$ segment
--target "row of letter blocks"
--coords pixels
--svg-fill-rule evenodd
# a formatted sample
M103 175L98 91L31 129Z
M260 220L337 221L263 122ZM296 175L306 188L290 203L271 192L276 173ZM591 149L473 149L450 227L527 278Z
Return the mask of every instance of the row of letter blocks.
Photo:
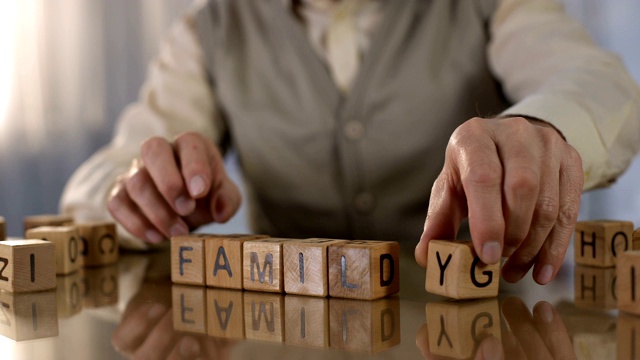
M638 232L634 232L634 226L632 222L626 221L599 220L597 221L583 221L576 224L574 236L574 258L576 264L606 268L615 266L620 255L626 251L640 249L640 237Z
M225 288L308 295L324 297L328 296L358 299L375 299L397 293L399 289L399 243L387 241L355 241L324 239L292 239L270 238L258 235L209 235L204 234L176 237L171 239L172 282L177 283Z

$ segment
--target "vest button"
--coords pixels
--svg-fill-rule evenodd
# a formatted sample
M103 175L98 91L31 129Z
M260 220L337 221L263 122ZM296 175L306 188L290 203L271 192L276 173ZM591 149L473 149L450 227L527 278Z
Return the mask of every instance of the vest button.
M351 120L346 122L344 126L344 133L346 138L351 141L357 141L363 138L365 133L365 129L363 124L356 120Z
M362 214L367 214L371 213L375 205L375 197L370 192L364 192L359 194L355 197L354 204L356 210Z

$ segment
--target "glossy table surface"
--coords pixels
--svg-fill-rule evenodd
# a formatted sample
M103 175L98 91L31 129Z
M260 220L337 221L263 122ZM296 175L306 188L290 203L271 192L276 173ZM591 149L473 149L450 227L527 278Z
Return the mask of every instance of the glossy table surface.
M169 254L166 250L150 254L123 254L116 265L86 269L57 279L57 290L23 294L0 293L0 359L110 359L129 358L158 359L170 358L253 359L422 359L484 359L495 358L518 359L632 359L640 357L640 349L636 349L636 337L640 335L640 318L615 310L615 269L575 267L571 258L566 259L557 279L547 286L539 286L532 281L530 275L517 284L500 283L500 296L496 299L455 302L427 294L424 289L424 273L408 253L401 257L401 291L399 296L373 301L357 301L235 291L172 284L170 280Z

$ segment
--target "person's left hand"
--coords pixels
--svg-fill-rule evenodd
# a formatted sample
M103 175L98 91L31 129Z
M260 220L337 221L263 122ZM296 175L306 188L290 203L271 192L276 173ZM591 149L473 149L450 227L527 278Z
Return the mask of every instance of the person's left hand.
M545 122L517 117L489 119L474 118L461 125L453 134L447 147L444 167L433 186L424 231L415 252L416 261L422 266L426 267L428 244L431 239L455 239L462 220L468 216L472 240L476 251L483 263L492 264L498 263L503 255L509 257L503 268L503 277L510 282L518 282L534 266L534 280L541 284L547 284L555 277L564 258L578 214L580 199L584 178L581 159L577 151L564 140L561 134Z

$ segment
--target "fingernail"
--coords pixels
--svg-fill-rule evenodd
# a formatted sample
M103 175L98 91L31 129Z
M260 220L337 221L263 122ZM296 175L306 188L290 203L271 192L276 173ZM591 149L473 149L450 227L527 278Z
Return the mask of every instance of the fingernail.
M181 197L178 197L175 203L176 208L178 212L181 216L186 216L192 213L195 208L195 201L192 199L188 198L184 196L179 196Z
M151 243L158 244L162 242L164 238L160 233L152 229L148 229L145 233L145 236L147 240Z
M189 232L188 228L183 224L181 223L175 223L169 230L170 234L173 238L173 236L187 235Z
M189 191L192 197L193 196L197 196L199 195L204 191L205 187L205 182L202 176L198 175L192 178L189 183Z
M500 261L501 257L502 251L500 243L496 242L486 242L482 247L482 260L487 264L494 264Z
M539 273L538 279L540 283L545 284L549 283L551 280L553 273L554 270L552 266L548 264L547 264L542 267L542 268Z
M542 302L535 308L537 309L539 313L538 314L542 321L547 324L552 322L554 317L553 314L552 307L549 303L543 302Z
M180 346L180 352L182 356L190 358L190 357L194 357L200 354L200 345L195 339L190 336L187 336L182 339Z
M166 312L166 309L164 305L160 304L154 304L149 310L147 314L148 319L152 320L156 319L162 315Z

